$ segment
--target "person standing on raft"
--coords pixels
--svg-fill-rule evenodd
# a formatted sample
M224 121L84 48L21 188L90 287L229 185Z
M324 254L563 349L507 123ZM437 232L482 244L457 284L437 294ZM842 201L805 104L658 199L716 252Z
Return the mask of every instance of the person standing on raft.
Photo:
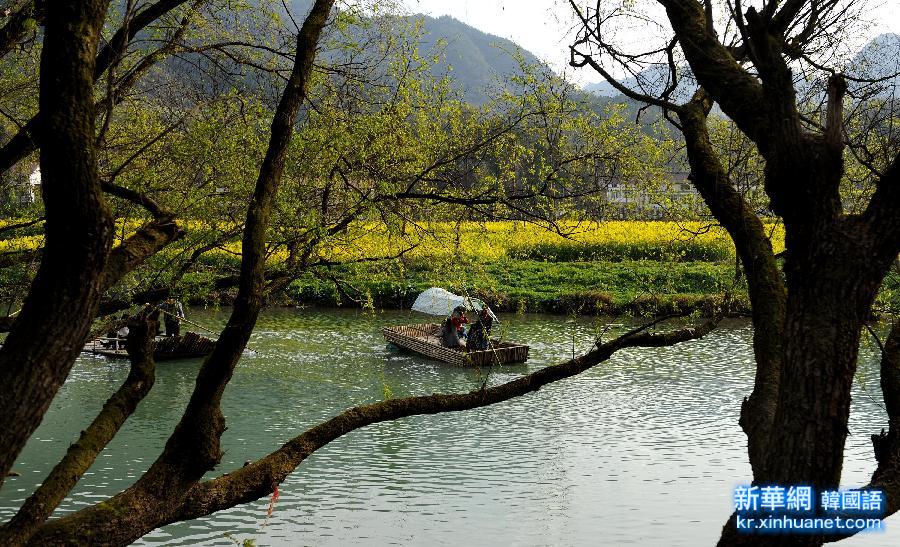
M161 310L164 312L165 336L180 336L180 323L186 316L182 305L180 301L170 298L161 306Z
M469 335L466 344L468 350L473 351L482 351L488 349L490 341L490 334L493 323L493 317L487 305L485 305L480 312L478 320L469 328Z

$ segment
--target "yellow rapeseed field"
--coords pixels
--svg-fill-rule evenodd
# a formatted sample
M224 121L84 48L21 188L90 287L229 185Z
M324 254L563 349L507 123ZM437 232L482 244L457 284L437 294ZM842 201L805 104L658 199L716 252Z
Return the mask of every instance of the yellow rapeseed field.
M505 257L538 259L573 260L603 259L615 255L622 255L626 258L653 258L669 249L675 249L682 253L695 253L702 260L704 256L734 256L733 246L723 228L703 222L642 221L560 222L555 231L529 223L507 221L503 222L431 222L409 223L403 228L386 226L380 223L362 222L352 225L347 232L321 245L316 254L323 259L343 261L372 257L391 257L406 250L404 256L411 258L444 258L460 256L485 260L497 260ZM37 248L42 244L43 236L22 236L16 238L0 239L0 253ZM770 223L767 227L776 253L784 250L783 226ZM141 221L116 222L117 239L129 235L140 226ZM235 241L211 253L233 255L240 252L240 243ZM202 221L188 221L181 224L191 233L205 229ZM285 250L277 250L272 257L276 262L286 258Z
M322 256L335 260L347 260L371 256L390 256L411 247L406 256L419 258L457 256L475 257L490 260L511 256L539 258L542 253L555 255L560 258L577 257L580 251L590 252L598 249L612 253L619 249L649 249L684 248L687 244L701 249L708 248L720 255L733 256L735 250L724 228L700 222L646 221L607 221L586 223L563 222L558 226L559 232L554 232L543 227L521 222L455 223L420 223L414 226L408 226L402 235L399 230L389 230L383 224L361 223L354 226L345 237L321 249ZM783 228L779 225L769 225L768 229L776 252L783 250Z

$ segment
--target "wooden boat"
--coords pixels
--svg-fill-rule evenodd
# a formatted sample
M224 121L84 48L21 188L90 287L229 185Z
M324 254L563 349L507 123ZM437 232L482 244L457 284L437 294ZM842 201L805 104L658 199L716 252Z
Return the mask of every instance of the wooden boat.
M397 346L434 359L460 366L487 366L495 364L519 363L527 361L530 346L492 340L490 349L479 351L468 351L464 348L451 348L442 345L440 339L441 325L432 323L387 327L382 330L385 339Z
M157 338L154 343L154 360L158 362L162 361L203 357L211 353L216 341L193 332L188 332L183 335ZM120 359L125 359L129 357L122 339L100 338L87 344L83 351L91 354Z

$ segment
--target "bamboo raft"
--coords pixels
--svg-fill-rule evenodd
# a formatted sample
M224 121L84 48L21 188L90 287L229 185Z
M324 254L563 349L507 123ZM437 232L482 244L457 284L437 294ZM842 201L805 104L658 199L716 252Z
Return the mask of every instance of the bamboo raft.
M386 340L401 348L438 360L460 366L487 366L495 364L519 363L527 361L530 346L492 340L489 349L480 351L467 351L464 347L452 348L442 345L440 340L441 326L433 323L386 327L382 331Z
M188 332L183 335L157 338L154 343L154 360L158 362L171 360L203 357L211 353L216 341L193 332ZM99 338L86 345L83 352L118 359L127 359L129 356L123 339L113 338Z

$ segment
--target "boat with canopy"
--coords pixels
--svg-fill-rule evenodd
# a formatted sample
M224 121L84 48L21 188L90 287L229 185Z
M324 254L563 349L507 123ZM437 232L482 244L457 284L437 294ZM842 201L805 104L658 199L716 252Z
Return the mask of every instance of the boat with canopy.
M469 350L463 346L449 347L442 343L442 324L428 322L419 324L403 325L384 328L382 332L386 340L401 348L438 360L460 366L488 366L496 364L521 363L527 361L530 346L493 339L489 340L487 350ZM441 288L435 287L420 293L411 309L427 315L447 317L456 309L460 307L473 312L479 312L487 306L482 300L473 297L457 295ZM497 326L501 322L488 306L487 311Z

